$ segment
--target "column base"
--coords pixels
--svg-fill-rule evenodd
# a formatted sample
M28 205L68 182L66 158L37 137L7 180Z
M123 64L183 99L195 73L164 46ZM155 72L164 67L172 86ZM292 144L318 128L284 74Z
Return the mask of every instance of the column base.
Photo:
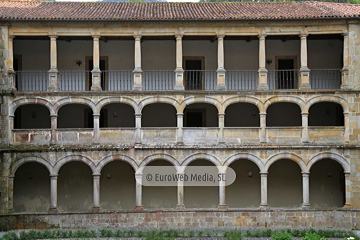
M181 84L177 85L175 85L174 90L179 91L184 91L185 89L183 84L179 85Z
M226 85L224 84L220 84L216 86L216 90L226 90Z
M346 204L342 207L348 209L352 208L351 204L345 203Z
M268 204L262 204L259 206L260 210L265 210L269 209L269 208Z
M182 141L180 141L175 144L178 145L183 146L184 144L184 142Z
M56 92L61 90L59 89L61 88L56 87L48 87L48 91Z
M308 138L304 138L300 141L303 143L309 143L309 139Z
M92 211L95 212L99 212L101 208L99 207L101 206L93 206Z
M225 204L219 204L218 209L221 210L227 209L227 205Z
M267 84L261 84L263 85L258 85L257 90L261 91L268 90L269 90L269 88Z
M133 86L133 91L143 91L143 90L142 86Z
M303 84L299 86L299 89L304 90L310 90L311 88L310 84Z
M177 205L176 210L185 210L185 205L183 204L181 205Z
M302 204L302 209L309 209L310 208L310 204Z
M143 206L135 206L135 211L143 211Z
M48 211L52 213L58 212L58 208L56 207L50 207Z
M98 91L96 92L102 91L102 88L100 87L93 87L92 85L91 90L92 91Z

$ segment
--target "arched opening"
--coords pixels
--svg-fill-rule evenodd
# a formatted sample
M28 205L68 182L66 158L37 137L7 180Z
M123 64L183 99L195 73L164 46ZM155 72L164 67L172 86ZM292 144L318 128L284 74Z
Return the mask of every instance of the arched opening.
M184 204L186 208L217 208L219 203L219 186L186 186L186 181L184 184ZM187 166L185 170L186 175L188 171L188 167L199 166L203 167L204 166L214 166L214 164L207 160L200 159L192 162Z
M169 208L175 208L177 205L177 186L143 186L143 204L144 208L148 209ZM170 172L165 172L160 174L176 174L176 168L169 162L165 160L156 160L151 162L146 166L164 166L169 167ZM166 184L166 182L162 182L159 184Z
M93 204L93 180L92 171L89 166L82 162L69 162L60 168L58 179L58 206L59 210L67 211L90 210Z
M343 207L345 203L345 179L344 170L340 164L334 160L328 159L322 159L314 164L311 168L310 179L310 203L312 207Z
M177 120L176 111L175 107L169 104L165 103L154 103L152 104L146 105L142 110L142 127L176 127L177 125Z
M29 162L25 163L18 168L15 174L14 183L14 202L13 204L15 212L47 212L50 206L50 178L48 169L43 165L39 163L35 162Z
M301 110L299 106L298 105L294 103L284 102L280 102L272 104L268 107L267 111L266 122L266 126L269 127L273 127L294 126L301 126L302 124L301 114Z
M268 174L268 203L270 207L297 207L301 206L302 198L302 179L301 170L298 164L291 160L287 159L283 159L277 161L271 165Z
M112 161L104 166L101 172L100 185L100 194L101 208L114 210L121 209L133 209L135 205L135 179L134 170L130 164L126 162L122 161Z
M101 109L100 114L100 128L123 127L135 127L135 112L132 106L128 105L129 104L117 103L114 103L106 105Z
M214 105L206 103L196 103L186 106L186 107L184 111L184 127L218 127L218 111L216 107Z
M243 159L239 159L228 166L233 169L236 174L236 178L234 182L230 185L226 187L226 203L229 207L233 208L246 207L256 208L260 206L261 194L261 186L260 171L257 165L251 161Z
M247 103L237 103L229 105L226 109L225 114L225 127L259 127L260 125L259 110L257 106L253 104Z
M344 126L344 118L343 109L341 105L337 103L331 102L320 102L312 105L309 110L309 126Z
M50 112L48 108L46 106L38 104L27 104L19 107L15 110L14 117L14 129L38 129L51 128Z
M89 106L82 104L69 104L63 106L59 109L58 116L58 128L93 128L93 114L92 110Z

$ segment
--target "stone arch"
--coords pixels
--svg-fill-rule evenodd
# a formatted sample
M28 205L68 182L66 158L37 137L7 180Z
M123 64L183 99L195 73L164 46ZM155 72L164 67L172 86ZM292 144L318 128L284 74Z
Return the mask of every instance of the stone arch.
M72 155L67 155L63 157L55 164L54 169L54 174L58 174L59 172L59 171L63 165L69 162L77 161L82 162L89 166L91 169L93 174L96 173L96 166L92 160L88 157L83 155L74 154Z
M252 154L246 153L238 153L234 154L228 158L226 160L223 165L228 167L229 166L234 162L237 160L241 159L245 159L250 161L256 164L258 167L260 171L260 172L264 172L264 169L265 167L261 159L260 159L256 156Z
M225 114L225 112L227 107L233 104L238 103L249 103L255 105L256 105L259 110L260 113L264 112L264 105L261 101L260 99L254 97L248 96L235 96L237 97L232 97L224 101L222 107Z
M205 96L203 97L191 97L184 99L184 100L179 107L178 112L179 113L183 113L186 106L197 103L205 103L213 105L217 108L218 112L218 114L224 114L224 110L222 105L217 99L212 97Z
M53 104L49 101L47 99L35 97L25 97L27 98L22 98L14 100L10 105L9 112L9 116L14 116L15 112L15 110L19 107L23 105L30 104L36 104L43 105L49 109L50 115L53 115L55 112L53 106Z
M57 114L60 108L65 105L72 104L82 104L87 106L91 108L93 112L93 114L98 114L96 106L92 100L88 98L79 98L81 97L74 98L68 97L58 100L54 105L54 113Z
M151 162L157 160L164 160L170 162L176 168L180 166L179 162L176 159L176 158L171 155L164 153L154 153L144 158L139 166L138 171L135 173L142 173L144 167Z
M12 163L10 167L10 176L15 176L15 173L18 168L25 163L32 162L40 163L42 165L46 167L49 172L49 174L53 174L54 173L53 166L47 161L43 159L38 157L31 156L29 157L25 157L18 160Z
M266 113L267 110L269 106L275 103L286 102L293 103L299 106L302 112L305 106L305 101L299 97L293 96L275 96L266 100L264 104L264 112L259 112L262 113Z
M316 96L308 100L306 104L302 110L303 110L303 113L308 113L311 106L316 103L323 102L332 102L340 104L342 106L344 114L347 113L349 113L349 105L347 101L343 98L336 96L324 95L326 96Z
M278 153L270 157L265 164L264 168L264 172L268 172L269 169L272 164L277 161L283 159L289 159L297 163L299 166L302 172L307 172L307 170L306 165L301 157L293 153L288 153L284 152L286 153Z
M122 161L127 162L134 170L136 172L138 168L138 166L134 159L131 158L131 157L121 154L116 154L112 155L109 155L105 157L100 160L96 167L96 174L100 174L104 166L110 162L119 160Z
M100 99L98 103L97 101L96 108L96 112L99 113L103 107L109 104L118 103L126 104L131 106L134 109L135 113L139 113L138 105L137 105L136 101L128 97L124 97L120 96L121 97L108 97Z
M184 160L181 165L182 166L186 167L187 166L192 162L199 159L206 160L207 160L211 162L217 167L221 167L222 165L220 160L214 156L206 153L196 153L194 154L193 154L184 159Z
M179 112L180 104L175 98L164 96L161 96L157 97L147 97L141 100L138 104L138 112L134 112L137 114L139 114L141 113L143 108L147 105L155 103L162 103L169 104L175 107L176 111Z
M312 166L317 162L323 159L330 159L334 160L340 164L344 170L344 172L350 172L350 165L347 159L339 154L330 152L322 152L324 153L315 154L317 155L313 156L307 164L306 167L308 172L310 172Z

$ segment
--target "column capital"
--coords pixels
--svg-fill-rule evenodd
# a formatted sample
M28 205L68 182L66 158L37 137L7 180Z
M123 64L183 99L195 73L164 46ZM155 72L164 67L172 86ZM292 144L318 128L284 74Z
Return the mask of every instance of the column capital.
M94 173L93 175L92 173L93 179L99 179L101 175L100 173Z
M58 175L59 174L51 174L49 175L51 179L57 179Z
M302 176L305 177L309 177L310 176L310 172L302 172Z
M307 112L302 112L301 115L304 116L308 116L310 114Z
M350 177L350 174L352 173L345 171L344 170L345 177Z
M177 113L176 115L180 117L183 117L184 113Z
M142 37L141 35L135 35L133 36L136 41L140 41Z
M100 118L100 114L93 114L93 117L96 118Z
M217 35L218 40L219 39L223 39L225 37L224 33L223 35Z
M260 172L260 175L265 177L266 176L268 175L268 172Z
M51 114L50 117L53 118L57 118L59 116L56 114Z
M349 32L348 31L344 31L341 35L345 37L343 38L349 37Z
M99 35L94 35L92 36L94 41L99 41L100 37Z
M305 38L310 34L306 33L300 33L299 36L301 39Z
M141 113L138 113L134 114L136 118L137 116L138 118L142 116L142 114Z
M262 116L266 116L268 114L266 113L259 113L260 118Z
M8 35L9 40L13 41L12 40L17 36L13 35Z
M56 35L49 35L49 37L51 40L55 40L59 37Z
M267 35L268 34L258 34L258 38L261 39L265 39Z
M183 36L183 34L175 34L176 41L177 40L182 40Z
M11 181L13 181L15 177L15 175L11 175L7 177L9 178L8 179Z

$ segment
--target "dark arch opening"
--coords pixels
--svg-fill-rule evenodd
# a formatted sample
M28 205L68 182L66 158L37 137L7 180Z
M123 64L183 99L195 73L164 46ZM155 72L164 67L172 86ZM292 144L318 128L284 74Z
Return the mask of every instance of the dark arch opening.
M68 104L61 107L58 112L58 128L93 128L93 114L92 110L89 106L82 104Z
M253 104L247 103L236 103L228 106L225 111L225 127L259 127L260 125L259 110L257 106Z
M301 126L302 124L301 114L301 110L299 106L298 105L294 103L284 102L278 102L280 103L275 103L269 106L267 110L266 122L266 126L269 127L295 126Z
M100 128L113 127L135 127L135 112L132 106L128 105L129 104L117 103L114 103L106 105L101 109L100 114Z
M133 209L135 205L135 174L134 170L130 164L124 161L116 160L110 162L104 166L101 172L100 185L100 194L101 208L110 210L123 209Z
M84 162L68 162L62 166L59 172L58 181L58 206L59 210L67 211L90 210L93 205L93 181L92 170Z
M302 180L301 169L297 163L289 159L283 159L277 161L271 165L268 174L268 202L269 206L274 207L297 207L301 206L302 200Z
M206 103L193 103L195 104L188 105L184 110L184 127L218 127L218 111L216 107L214 105Z
M35 162L28 162L20 166L16 171L14 181L14 202L13 204L15 212L48 212L50 205L50 178L48 169L43 165L39 163Z
M343 109L341 105L337 103L331 102L320 102L312 105L309 110L309 126L344 126L344 118Z
M27 104L19 107L15 110L14 117L14 129L38 129L51 128L51 124L50 113L49 109L46 106L38 104Z
M177 125L177 120L176 111L175 107L169 104L165 103L154 103L152 104L146 105L142 110L142 127L176 127Z
M345 203L345 177L344 170L340 164L334 160L330 159L322 159L313 165L310 170L310 203L312 207L343 207Z

